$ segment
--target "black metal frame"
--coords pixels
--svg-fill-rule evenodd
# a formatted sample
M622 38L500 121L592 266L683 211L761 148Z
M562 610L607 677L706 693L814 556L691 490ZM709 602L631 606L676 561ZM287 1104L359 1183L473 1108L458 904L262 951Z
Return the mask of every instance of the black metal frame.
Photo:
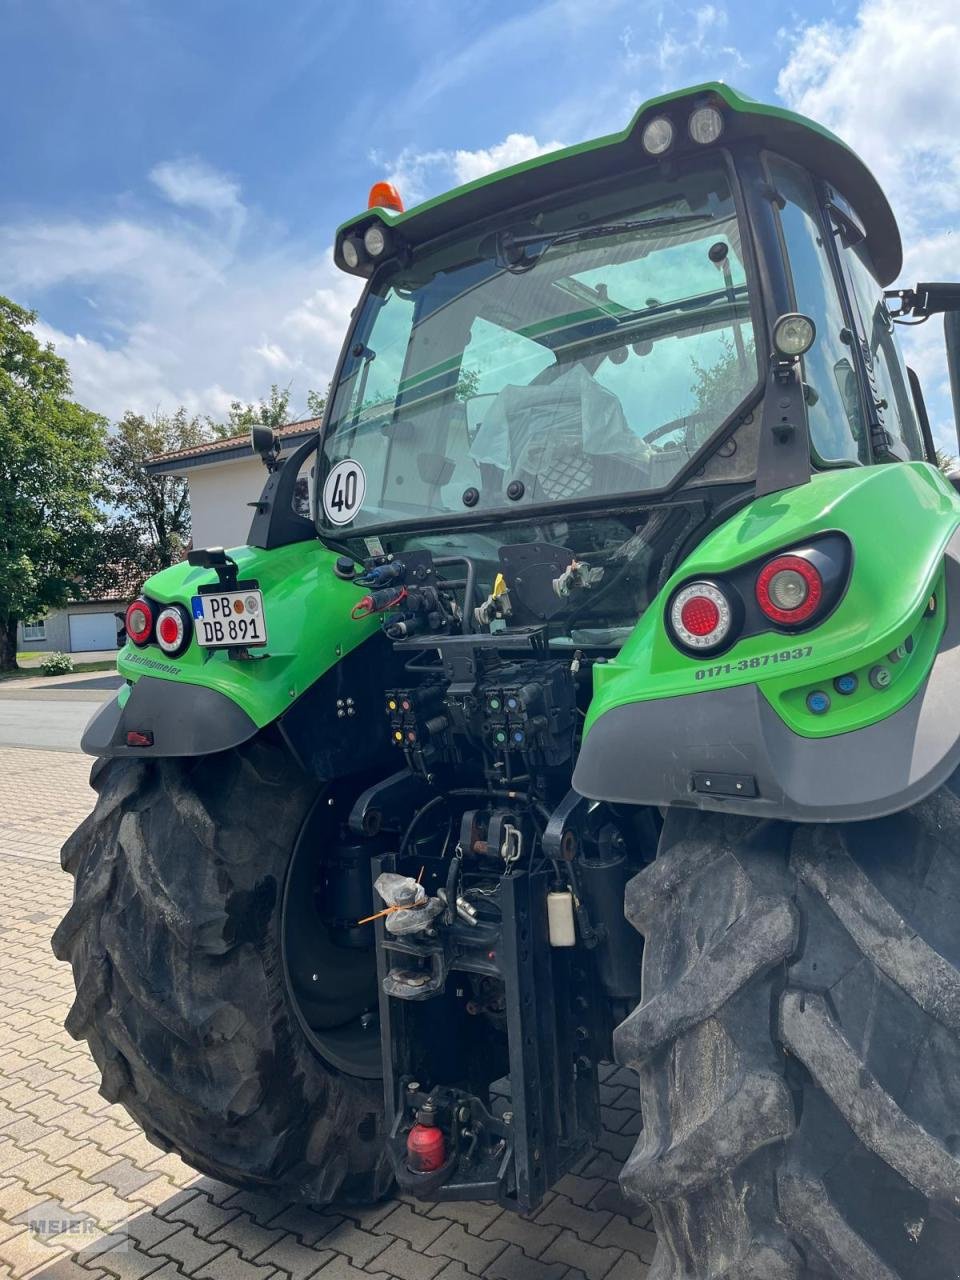
M255 511L247 538L247 544L267 550L316 538L317 530L312 520L298 514L293 508L293 500L300 469L307 458L319 448L320 438L318 434L307 440L270 472L259 499L253 504Z
M598 1070L602 1036L595 1019L600 1005L591 959L579 948L552 948L548 936L546 898L551 878L548 870L517 870L503 877L497 895L501 920L494 930L455 924L432 937L390 935L381 918L376 925L378 976L388 1152L401 1188L425 1200L495 1199L506 1207L526 1211L536 1209L549 1187L587 1151L600 1133ZM425 1054L424 1038L411 1028L411 1007L450 993L450 984L469 974L496 978L503 984L510 1092L510 1112L496 1117L485 1096L442 1079L421 1084ZM429 1099L451 1104L455 1123L447 1138L452 1146L443 1167L430 1174L413 1173L407 1166L405 1136L416 1110ZM429 966L430 978L414 993L400 975L408 965ZM387 854L373 860L373 877L397 869L397 855ZM434 1043L436 1061L443 1060L439 1044ZM464 1150L464 1126L470 1142Z

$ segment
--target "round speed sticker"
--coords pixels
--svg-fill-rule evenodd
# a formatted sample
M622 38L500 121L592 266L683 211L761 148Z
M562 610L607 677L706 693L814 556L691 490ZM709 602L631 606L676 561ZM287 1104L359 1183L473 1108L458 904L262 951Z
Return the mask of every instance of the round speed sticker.
M354 460L348 459L336 464L329 473L324 484L323 493L323 509L328 520L335 525L345 525L353 519L363 503L365 491L365 473L360 463Z

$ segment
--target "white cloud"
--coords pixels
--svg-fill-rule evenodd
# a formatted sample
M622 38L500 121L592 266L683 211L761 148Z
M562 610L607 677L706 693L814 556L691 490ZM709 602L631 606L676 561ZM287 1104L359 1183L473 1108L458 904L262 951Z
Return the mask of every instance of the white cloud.
M439 149L421 152L407 147L389 164L389 180L395 184L407 208L452 186L462 184L562 147L563 142L553 141L541 143L534 135L512 132L498 144L475 150L449 150ZM372 155L374 163L383 163L382 158Z
M562 147L562 143L555 141L540 144L534 136L520 133L511 133L500 143L486 149L479 149L475 151L457 150L452 156L452 167L457 183L467 183L491 173L531 159Z
M224 174L196 158L186 158L159 163L149 173L150 180L166 199L175 205L185 208L196 208L215 215L229 215L234 218L242 218L244 211L238 183Z
M629 70L656 69L664 77L660 85L673 89L691 75L717 79L733 72L746 70L748 64L739 49L727 40L728 15L725 8L712 3L707 3L681 13L672 7L668 13L662 6L640 33L628 26L621 36L625 68Z
M76 399L115 420L128 408L146 413L183 404L192 412L222 415L233 399L254 400L275 381L292 387L292 405L303 410L307 391L327 387L359 285L335 269L330 254L305 253L297 243L272 252L261 249L253 236L233 246L180 219L173 225L110 220L91 224L72 221L0 227L0 277L13 295L34 299L43 317L43 290L79 284L97 305L80 327L68 332L42 321L36 331L70 361Z
M905 249L902 283L908 286L925 279L960 279L960 240L954 232L960 205L960 139L956 130L960 114L960 11L955 0L927 0L921 5L906 5L897 0L865 0L852 23L818 22L802 27L789 41L789 56L778 78L778 91L789 106L832 129L863 158L883 186L901 226ZM954 453L958 449L949 406L941 321L937 316L922 326L898 329L902 343L923 384L935 431Z
M865 0L851 26L827 21L808 25L797 33L778 81L779 94L791 107L830 127L863 157L886 189L903 223L908 227L960 210L960 144L956 130L960 112L960 11L955 0L928 0L922 5L906 5L897 0Z
M0 277L13 295L31 299L43 318L45 293L66 288L84 301L84 318L69 331L42 318L36 332L69 360L77 399L114 420L127 409L148 412L184 405L190 412L223 415L233 399L254 400L275 381L292 387L292 407L303 409L308 389L326 389L361 285L332 266L332 257L292 242L278 249L263 248L264 238L236 183L198 160L167 162L150 171L150 181L176 209L150 216L20 222L0 227ZM488 149L405 153L397 160L395 177L408 204L435 190L466 181L559 146L516 132Z

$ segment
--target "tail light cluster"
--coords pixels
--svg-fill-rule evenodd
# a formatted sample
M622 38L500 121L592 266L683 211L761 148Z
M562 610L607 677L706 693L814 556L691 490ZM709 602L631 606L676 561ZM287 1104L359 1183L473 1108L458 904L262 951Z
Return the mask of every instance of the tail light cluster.
M785 626L798 626L814 616L823 597L824 587L822 577L815 566L801 556L789 554L776 557L764 566L757 577L755 592L757 602L761 610L772 622Z
M768 559L741 567L720 578L704 578L685 583L671 596L666 615L668 632L676 645L684 651L703 655L717 653L744 637L771 630L797 632L822 621L841 598L849 575L850 547L844 536L831 534L800 548L793 548Z
M730 600L719 585L709 581L697 581L681 589L674 598L670 611L670 619L676 638L688 649L709 651L720 645L730 632L733 620L733 612Z
M157 644L168 656L177 656L186 649L192 636L192 619L184 607L177 604L158 606L141 596L128 606L125 617L125 630L133 645L141 648L152 642Z

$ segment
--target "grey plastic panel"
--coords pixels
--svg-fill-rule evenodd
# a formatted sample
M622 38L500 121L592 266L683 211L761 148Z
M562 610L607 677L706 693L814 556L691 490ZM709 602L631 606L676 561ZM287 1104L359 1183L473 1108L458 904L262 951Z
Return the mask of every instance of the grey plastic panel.
M115 699L99 710L87 725L81 740L81 748L85 753L100 757L146 758L205 755L231 748L252 737L257 731L257 725L236 703L217 691L201 686L159 680L144 675L133 685L123 710ZM148 731L154 734L154 746L143 748L127 747L126 738L130 730Z
M951 541L946 558L947 624L936 659L925 684L910 703L886 719L866 728L827 738L807 739L790 731L753 684L627 705L608 711L594 725L584 743L574 773L573 788L590 799L660 806L682 806L815 822L846 821L881 816L909 806L934 790L960 765L960 533ZM693 775L713 773L756 778L757 796L721 796L693 790Z

